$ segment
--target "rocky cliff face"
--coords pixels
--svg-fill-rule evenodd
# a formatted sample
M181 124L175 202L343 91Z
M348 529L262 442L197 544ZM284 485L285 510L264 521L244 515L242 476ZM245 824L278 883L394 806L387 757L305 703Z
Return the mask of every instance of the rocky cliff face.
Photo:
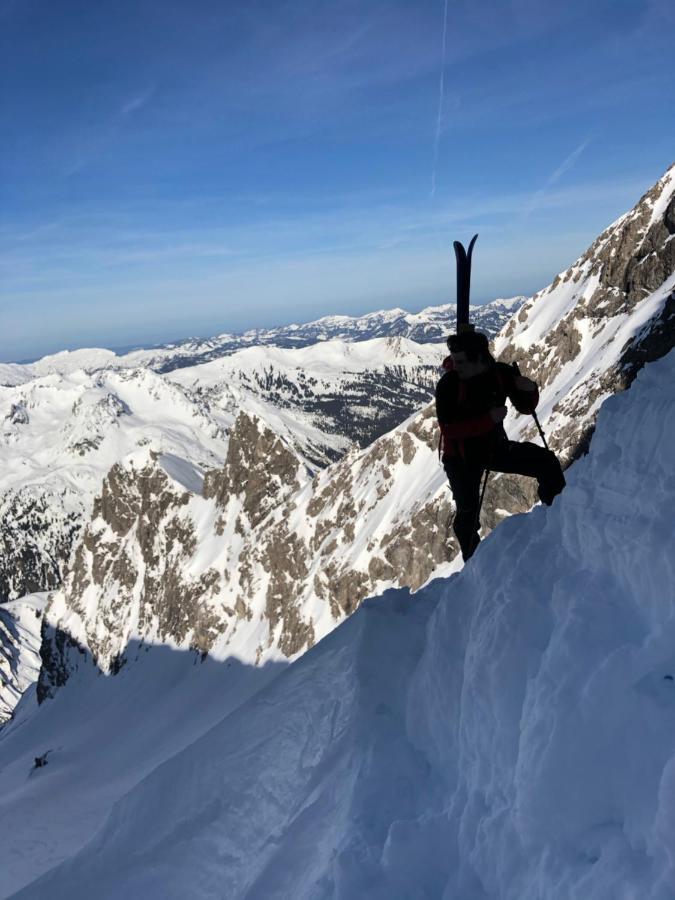
M0 513L3 528L0 537L0 603L34 591L51 590L61 585L66 563L92 511L93 498L100 492L103 478L115 462L145 446L162 453L187 454L196 466L217 465L224 459L226 445L225 420L221 423L189 392L150 371L132 370L121 372L75 372L65 375L52 373L13 387L0 387Z
M69 634L76 645L89 651L99 667L114 672L124 662L123 651L131 635L150 641L191 648L201 653L210 651L244 620L253 618L245 595L236 592L246 567L237 568L242 548L280 506L310 480L306 464L271 430L254 417L241 412L233 425L224 466L206 474L202 491L184 489L185 479L176 480L177 462L172 457L168 475L166 459L154 451L140 451L123 465L117 463L105 478L101 495L94 502L92 519L84 531L68 571L64 587L52 600L48 622L51 630L45 633L46 650L40 685L40 696L47 696L61 681L73 646L62 637Z
M605 397L629 386L642 364L666 354L675 342L675 168L674 164L635 207L603 232L580 259L546 288L528 301L495 340L495 352L504 360L517 362L522 370L548 389L549 404L544 412L549 420L550 444L571 459L587 448L595 419L587 411L595 412Z

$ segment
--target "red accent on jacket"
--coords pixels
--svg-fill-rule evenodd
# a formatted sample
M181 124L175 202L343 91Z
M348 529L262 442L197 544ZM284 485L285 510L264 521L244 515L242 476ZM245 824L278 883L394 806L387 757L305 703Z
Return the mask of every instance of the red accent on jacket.
M479 381L457 379L451 360L448 356L443 365L445 372L438 384L436 392L436 401L440 430L439 454L449 458L456 455L465 456L465 441L472 441L472 453L478 450L482 437L489 440L494 431L503 431L503 424L494 422L490 413L492 407L504 405L507 397L521 414L530 415L536 408L539 398L539 390L529 391L518 390L515 386L516 373L506 364L496 363L491 371L492 379L485 380L484 376L476 376ZM478 415L471 415L472 407Z

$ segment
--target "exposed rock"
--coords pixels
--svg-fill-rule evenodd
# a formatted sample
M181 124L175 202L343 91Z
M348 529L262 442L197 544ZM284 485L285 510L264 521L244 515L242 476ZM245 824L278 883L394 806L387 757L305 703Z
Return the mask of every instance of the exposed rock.
M598 399L628 387L644 360L657 358L674 346L672 300L665 298L662 310L650 316L644 328L630 338L623 349L613 354L614 359L598 369L592 365L595 359L605 356L617 333L617 316L629 324L633 315L651 294L655 297L675 271L675 168L671 168L639 202L634 209L605 230L574 265L522 307L518 315L495 341L495 350L502 361L518 363L523 374L535 380L541 388L552 387L554 394L558 378L570 361L577 361L579 379L572 389L562 380L549 426L549 444L569 463L587 450L592 435ZM537 329L537 314L548 304L561 311L559 319L541 337Z
M52 696L57 688L62 687L78 668L90 660L86 650L65 631L59 628L54 628L43 622L40 650L42 664L37 684L37 699L39 703Z
M73 494L66 498L35 490L26 488L16 491L8 491L0 499L0 519L2 526L0 533L0 602L18 598L31 593L58 588L62 581L65 563L80 534L82 525L82 512Z
M273 529L259 557L265 570L269 576L265 609L270 628L270 640L276 635L279 648L288 657L312 646L314 642L314 629L311 621L305 621L298 603L298 585L302 584L309 574L307 547L297 535L288 532L283 524Z
M456 555L458 548L451 530L451 525L454 512L448 490L447 495L422 507L408 520L402 523L381 541L385 557L395 574L394 581L416 590L423 585L441 563L448 562Z
M28 412L24 404L22 403L16 403L11 405L10 413L5 417L5 421L9 422L14 425L24 425L28 424L30 420Z
M225 508L232 497L240 497L242 510L250 527L256 527L284 498L300 487L301 464L298 458L269 427L259 420L241 411L230 434L225 466L221 469L208 472L204 480L203 496L207 499L215 499L220 508Z

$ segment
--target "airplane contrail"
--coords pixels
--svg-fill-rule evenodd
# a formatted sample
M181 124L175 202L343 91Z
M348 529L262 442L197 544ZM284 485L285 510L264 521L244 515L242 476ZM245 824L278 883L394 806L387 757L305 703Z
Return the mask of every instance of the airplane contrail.
M444 79L446 47L447 20L448 10L448 0L445 0L442 39L441 70L440 74L438 111L434 144L431 196L434 197L436 190L436 177L440 137L442 122L442 116L444 97Z
M543 187L534 194L530 200L524 212L526 217L532 213L539 204L548 191L556 184L565 173L573 167L586 148L591 142L591 138L589 137L573 150L549 177Z

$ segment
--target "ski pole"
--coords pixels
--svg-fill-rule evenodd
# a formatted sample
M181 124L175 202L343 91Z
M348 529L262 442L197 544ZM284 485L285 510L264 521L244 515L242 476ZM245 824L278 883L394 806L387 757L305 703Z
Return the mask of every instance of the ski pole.
M533 417L541 438L546 449L549 450L549 448L542 428L540 424L539 420L535 411L531 412ZM513 361L512 367L518 376L521 374L517 363Z
M545 448L549 450L548 444L547 444L545 436L537 416L536 412L533 411L532 415L534 419Z
M480 527L480 515L487 484L488 478L490 473L490 469L486 469L484 477L477 513L475 527L475 531L478 532Z
M472 553L474 552L477 546L480 541L480 537L478 533L480 529L480 514L482 506L488 478L490 470L486 468L478 506L474 523L474 533L478 538L478 542L473 546Z

